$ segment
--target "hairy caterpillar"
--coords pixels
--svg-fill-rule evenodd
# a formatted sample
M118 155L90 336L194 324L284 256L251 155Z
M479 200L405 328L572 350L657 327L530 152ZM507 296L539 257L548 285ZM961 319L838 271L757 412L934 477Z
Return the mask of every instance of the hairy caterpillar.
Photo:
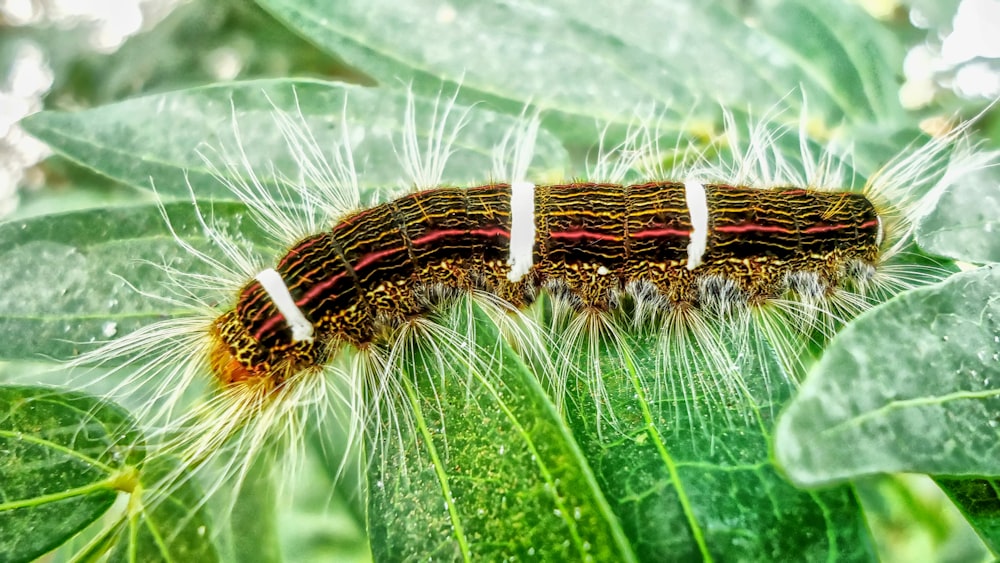
M794 189L755 189L713 184L658 182L632 185L582 183L563 185L503 184L422 191L348 216L331 230L300 241L271 269L263 270L240 291L235 310L223 314L212 327L217 343L212 353L213 371L224 386L258 376L280 384L302 369L319 368L329 360L323 350L336 340L361 347L412 317L426 314L433 305L417 294L425 287L488 291L517 307L525 307L542 286L597 312L613 308L628 285L651 286L661 304L674 308L734 307L740 304L760 305L789 293L820 300L850 282L863 284L873 277L883 235L881 216L862 194Z
M674 432L693 432L700 394L732 407L705 416L756 416L749 388L760 385L738 367L758 331L778 350L792 378L801 346L887 295L931 277L933 273L908 265L902 274L893 267L906 248L914 220L957 173L982 164L981 157L954 145L962 128L892 162L859 193L850 190L833 155L814 156L803 142L800 163L789 162L773 146L784 130L767 120L751 130L750 145L744 148L731 121L724 142L735 153L731 161L714 161L691 149L683 166L663 170L654 127L637 128L623 146L608 152L585 181L532 183L527 164L537 119L510 135L515 155L501 157L492 175L503 180L466 188L442 187L440 177L456 131L435 114L431 147L422 155L411 129L403 141L402 159L411 183L422 189L361 209L346 140L329 161L292 116L278 112L276 120L299 163L304 181L289 181L283 200L257 186L252 164L239 155L223 155L227 166L244 170L244 174L217 172L291 251L281 256L250 258L207 220L204 226L231 259L225 264L187 246L230 280L225 303L200 303L199 315L157 324L83 357L87 364L114 356L139 356L131 383L152 382L168 416L183 390L214 375L221 388L171 428L174 446L193 462L214 454L238 434L231 470L240 470L276 431L295 438L308 411L329 401L348 401L354 439L371 429L370 421L382 418L396 435L368 436L374 445L404 442L405 427L426 425L407 407L405 370L434 358L420 357L419 345L468 368L459 384L469 390L501 384L491 350L475 338L482 333L464 310L448 303L468 300L485 309L499 333L538 368L536 375L567 410L580 409L579 396L590 397L597 419L627 429L634 414L612 407L606 398L633 357L631 334L644 333L657 366L639 372L636 392L648 406L676 397L661 410L690 411ZM340 307L312 301L331 297L334 278L342 287ZM519 312L534 297L551 307L551 320L537 307ZM181 288L206 280L173 271ZM598 345L610 348L612 361L595 361ZM567 386L588 388L570 400L563 399ZM950 160L943 177L930 172ZM454 371L440 370L442 381L457 377ZM350 380L347 392L334 384Z

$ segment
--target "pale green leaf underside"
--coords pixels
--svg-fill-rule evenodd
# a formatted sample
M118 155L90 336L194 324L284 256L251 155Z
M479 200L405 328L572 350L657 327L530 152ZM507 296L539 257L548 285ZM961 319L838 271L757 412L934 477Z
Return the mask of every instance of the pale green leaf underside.
M995 166L969 175L943 195L938 205L922 223L918 232L918 241L921 247L934 254L976 263L991 262L1000 262L1000 192L997 188L1000 183L1000 173Z
M98 172L129 185L146 189L154 187L162 196L188 198L192 192L199 197L234 199L233 193L210 170L213 165L226 178L251 176L242 163L244 156L263 185L270 190L281 179L298 183L301 171L276 121L275 111L283 111L296 127L309 133L318 153L308 157L331 160L336 147L349 145L360 186L365 193L375 189L393 192L413 182L400 165L407 94L402 90L375 89L332 82L298 79L274 79L215 85L142 97L74 113L42 112L23 121L24 127L58 152ZM450 107L452 92L447 90L425 97L414 95L417 135L422 148L433 138L432 118L436 116L440 125L447 112L446 133L465 119L467 125L459 133L443 182L462 184L490 179L493 151L518 120L514 117L488 111L484 106ZM566 152L552 136L542 131L536 141L532 169L535 174L566 173L568 163ZM235 169L227 169L225 163L234 163Z
M193 245L219 258L220 252L209 243L191 203L175 203L162 208L171 221L168 226L156 205L91 210L45 216L0 224L0 280L4 290L0 295L0 331L7 336L0 342L0 358L39 360L43 358L64 360L153 321L190 312L187 308L165 300L176 296L169 291L177 282L164 267L192 274L222 274L184 251L173 237L171 229ZM218 203L201 208L205 216L211 217L216 226L255 244L257 251L273 256L277 251L247 217L245 206L237 203ZM227 303L232 294L202 295Z
M775 439L777 457L787 474L799 484L821 484L870 473L902 471L949 475L986 476L998 475L1000 448L1000 302L996 288L1000 286L1000 270L993 266L957 275L941 283L904 294L857 320L838 336L778 422Z
M281 539L278 535L279 526L278 511L280 504L284 504L284 484L275 478L276 470L280 472L283 466L265 451L252 460L246 460L247 466L245 474L239 477L239 488L236 499L226 520L228 527L232 554L230 559L244 563L278 563L282 562L281 547ZM288 455L285 451L280 450L275 453L279 456ZM251 543L245 538L255 538ZM321 490L314 493L326 493Z
M420 91L436 91L442 80L461 84L464 99L489 99L515 113L528 102L551 110L549 117L563 139L589 144L595 122L628 122L635 111L648 110L651 101L669 108L679 130L695 102L710 100L729 105L752 105L762 110L801 87L815 113L861 120L893 117L899 113L894 75L901 64L903 52L892 36L855 5L824 1L788 0L758 5L710 2L638 1L580 4L574 1L501 3L470 1L444 3L346 0L261 0L262 5L310 40L379 80L384 86L411 85Z

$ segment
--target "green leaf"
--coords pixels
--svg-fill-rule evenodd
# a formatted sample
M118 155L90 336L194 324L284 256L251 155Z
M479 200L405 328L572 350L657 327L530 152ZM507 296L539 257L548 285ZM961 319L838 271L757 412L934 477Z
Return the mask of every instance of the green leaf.
M423 337L399 347L407 357L399 362L402 373L389 372L385 390L369 389L370 399L380 401L379 418L373 422L369 446L373 455L369 472L369 532L375 559L501 560L506 559L629 561L635 557L580 450L534 375L502 340L495 324L463 303L456 318L474 319L475 342L449 342L439 337L431 344ZM451 325L453 338L464 339L465 330L473 329L460 323ZM475 356L467 353L475 345Z
M0 386L0 484L0 561L30 561L63 543L95 521L112 506L120 491L131 491L135 486L137 469L143 460L143 439L130 416L116 405L90 396L41 387L19 386Z
M571 426L616 514L642 560L870 560L873 552L868 531L851 487L836 487L821 491L798 491L779 474L768 454L774 411L792 392L774 355L758 334L750 333L744 349L735 344L742 335L729 334L739 364L728 372L693 341L686 350L670 349L666 361L655 352L667 344L654 334L639 334L623 342L606 333L596 349L582 344L570 352L580 363L576 368L585 376L571 379L566 402ZM588 368L595 354L602 361L600 374ZM733 378L740 378L737 392Z
M213 563L220 560L214 545L205 506L206 500L204 493L191 476L176 459L165 456L159 456L149 460L139 476L140 485L134 493L138 498L131 499L127 524L122 531L109 558L113 563L196 561L200 563Z
M1000 211L1000 198L997 194L997 187L1000 183L1000 171L994 166L968 174L963 181L944 193L936 207L922 222L917 232L918 242L921 247L929 252L959 260L979 263L988 262L1000 262Z
M243 151L263 185L272 189L284 179L295 182L302 172L276 121L276 108L286 112L296 127L311 134L316 148L329 160L336 146L349 143L361 188L395 187L406 177L400 165L401 136L407 93L397 90L375 89L330 82L282 79L216 85L142 97L75 113L44 112L30 116L21 123L27 130L68 158L128 185L148 189L154 184L159 194L187 199L192 191L199 196L234 200L234 193L211 172L206 159L226 178L249 178L251 173L240 164ZM493 149L519 120L478 107L451 106L446 133L465 117L468 123L456 141L463 150L449 159L448 175L442 180L459 183L487 180L491 170ZM413 98L419 138L425 147L432 132L431 116L442 119L450 100L448 91L431 96ZM539 132L533 164L537 173L565 172L568 159L565 151L550 134Z
M958 507L990 549L995 558L1000 554L1000 480L992 479L958 479L942 477L938 477L936 481Z
M905 293L856 320L836 338L778 422L775 437L776 457L790 478L803 485L821 484L870 473L903 471L960 476L990 476L1000 472L996 462L1000 435L1000 303L996 287L1000 286L1000 269L988 267L950 277L944 282Z
M550 128L575 145L593 143L594 123L625 122L655 101L667 106L677 122L662 125L681 131L693 123L683 123L699 100L712 99L729 106L753 106L762 111L801 86L813 112L837 120L845 115L859 120L889 119L902 114L896 95L895 77L902 63L903 51L895 38L857 6L830 0L785 0L765 3L646 1L580 4L574 1L508 3L465 1L443 4L426 0L402 3L380 0L260 0L260 4L319 46L344 59L388 87L410 85L423 92L435 92L442 79L462 84L462 100L488 100L510 112L518 112L527 102L547 109ZM785 101L795 106L795 95Z
M99 343L165 317L190 312L167 300L176 296L168 291L178 282L162 266L194 274L221 275L180 247L170 230L171 225L179 237L212 256L221 257L221 251L211 245L191 203L166 204L163 210L170 219L168 226L156 205L92 210L45 216L0 224L0 260L6 266L0 270L0 330L6 337L0 341L0 359L67 359ZM211 217L216 227L257 243L257 250L275 255L277 249L268 247L268 238L246 218L246 208L240 203L218 203L200 208L205 217ZM213 295L214 299L229 300L233 295Z

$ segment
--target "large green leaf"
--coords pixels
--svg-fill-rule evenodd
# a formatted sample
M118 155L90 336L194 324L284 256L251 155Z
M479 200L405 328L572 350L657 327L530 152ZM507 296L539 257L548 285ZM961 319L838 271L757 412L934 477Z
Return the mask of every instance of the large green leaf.
M349 145L361 188L395 188L409 179L402 171L398 154L403 150L403 117L408 98L404 91L366 88L331 82L283 79L224 84L147 96L74 113L44 112L28 117L21 125L61 154L101 173L129 185L148 189L154 184L160 194L187 198L192 189L201 197L234 198L233 193L207 168L206 158L226 177L249 175L240 164L243 152L264 186L273 188L279 175L296 183L302 172L279 127L275 112L281 110L299 130L309 134L316 149L329 160L337 146ZM449 160L447 182L487 181L491 172L491 151L519 121L513 117L491 112L483 107L451 107L445 133L466 118L468 123L457 141L462 150ZM451 93L447 91L427 97L414 97L417 135L425 147L449 106ZM533 164L536 172L565 172L567 159L565 151L548 133L539 133ZM236 169L226 169L226 163L233 163Z
M994 266L953 276L945 282L906 293L853 322L834 341L777 424L775 440L776 456L790 478L801 484L819 484L877 472L904 471L959 476L991 476L1000 474L998 462L1000 395L1000 271Z
M95 521L112 506L121 491L131 492L136 486L139 465L143 462L143 439L130 416L120 407L93 397L43 387L5 386L0 388L0 537L0 560L12 562L32 560L66 541Z
M554 333L557 366L550 370L508 352L492 326L481 321L473 327L455 326L460 335L474 328L479 349L471 365L458 360L466 352L450 352L442 339L416 341L421 354L384 375L392 392L377 393L381 418L370 477L369 523L375 557L391 558L432 554L445 559L492 558L525 554L560 559L585 555L580 546L595 546L600 533L625 534L631 551L642 560L764 558L868 560L873 552L865 523L850 486L815 492L797 490L779 475L768 456L772 413L792 390L768 348L738 350L747 396L734 395L731 389L712 388L732 374L714 373L707 360L696 366L684 363L688 377L706 378L697 384L657 364L656 348L664 343L649 335L627 342L628 355L616 340L604 341L595 351ZM537 381L559 382L562 370L569 375L566 400L569 430L549 420L551 407ZM609 408L620 415L612 426L605 419ZM600 375L587 370L596 360L604 366ZM566 513L571 507L575 518L567 526ZM606 519L604 502L617 518ZM689 385L699 387L694 397Z
M310 40L376 78L386 87L409 84L421 91L435 90L442 78L461 84L463 100L487 99L514 112L528 102L547 109L560 137L590 145L594 122L623 121L653 101L668 105L676 118L687 116L696 101L708 99L739 106L750 104L762 110L801 86L815 112L837 118L845 115L858 120L890 120L900 115L894 77L902 63L903 50L890 34L855 5L827 0L785 0L767 3L644 1L582 4L571 0L552 2L406 2L347 0L261 0L261 4Z
M5 290L0 294L0 330L6 336L0 343L0 359L68 359L107 340L167 316L179 315L186 310L165 300L177 296L169 291L175 282L164 266L193 274L220 275L179 246L170 229L196 247L219 258L221 252L213 248L192 203L167 204L162 210L170 219L169 226L156 205L91 210L44 216L0 224L0 279ZM242 239L256 241L258 250L272 255L277 249L267 247L268 239L246 218L246 207L237 203L218 203L201 209L221 229L240 234ZM229 300L230 295L214 295L215 299Z
M778 473L769 455L773 414L793 391L771 349L751 330L751 336L723 332L730 342L758 343L731 346L730 350L699 348L698 341L689 340L687 350L669 348L666 359L656 351L668 343L654 334L642 333L623 343L606 332L595 350L590 343L574 348L581 377L570 379L567 404L572 428L629 537L643 560L783 560L787 559L852 561L870 559L874 550L852 489L844 486L817 492L797 490ZM714 356L729 352L737 363L725 371ZM599 373L590 368L596 355L603 365ZM721 331L747 327L721 325Z
M474 333L462 344L417 340L399 364L400 372L389 372L388 393L370 389L371 399L381 403L369 437L380 436L381 440L368 443L373 455L369 472L369 529L375 559L507 560L511 559L633 561L635 556L579 448L534 374L504 342L496 327L481 311L463 313L460 317L475 320L473 324L446 324L458 338L470 330ZM468 302L455 307L469 308Z

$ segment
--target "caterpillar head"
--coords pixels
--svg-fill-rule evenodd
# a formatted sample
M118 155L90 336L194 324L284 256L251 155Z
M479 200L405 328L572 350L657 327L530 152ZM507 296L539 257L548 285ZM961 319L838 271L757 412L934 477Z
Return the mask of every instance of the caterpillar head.
M267 348L255 339L240 320L234 310L230 310L218 317L212 324L210 330L211 346L209 356L209 366L217 381L223 386L248 382L268 382L276 389L295 374L316 364L312 341L300 341L284 346Z

